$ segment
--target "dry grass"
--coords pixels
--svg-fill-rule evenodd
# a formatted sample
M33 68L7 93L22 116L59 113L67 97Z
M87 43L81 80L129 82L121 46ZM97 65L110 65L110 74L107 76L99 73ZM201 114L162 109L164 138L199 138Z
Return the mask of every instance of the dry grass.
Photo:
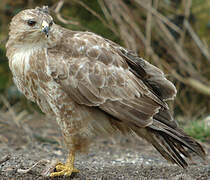
M63 141L61 135L60 129L57 125L57 123L53 117L48 117L37 112L33 112L32 114L29 114L29 112L25 110L22 110L22 105L21 107L18 103L12 106L9 103L3 96L0 96L0 103L4 105L3 106L0 111L0 145L13 146L17 147L26 146L27 144L36 142L45 143L56 144L60 146L63 146Z

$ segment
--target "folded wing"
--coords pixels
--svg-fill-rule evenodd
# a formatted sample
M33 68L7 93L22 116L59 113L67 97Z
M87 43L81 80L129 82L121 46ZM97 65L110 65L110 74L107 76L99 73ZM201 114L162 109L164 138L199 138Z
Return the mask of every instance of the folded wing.
M162 112L164 118L171 118L170 113L168 113L168 107L164 100L173 97L175 93L175 88L164 76L162 72L142 59L139 59L135 56L117 46L115 47L109 42L100 37L90 33L81 33L80 35L76 35L75 38L71 38L71 46L65 46L64 42L62 47L56 47L47 51L50 57L49 66L53 77L60 85L77 103L89 106L97 106L102 110L118 119L128 123L131 122L141 127L145 127L153 123L153 118L159 111ZM63 58L57 57L55 50L64 52ZM161 95L161 88L170 89L167 95L167 89ZM159 80L163 83L158 83Z

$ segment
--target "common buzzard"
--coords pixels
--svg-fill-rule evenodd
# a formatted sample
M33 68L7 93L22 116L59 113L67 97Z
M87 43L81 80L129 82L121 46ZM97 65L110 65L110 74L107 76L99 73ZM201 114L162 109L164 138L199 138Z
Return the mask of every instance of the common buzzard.
M87 150L89 144L97 137L111 136L117 133L122 133L123 135L134 134L145 139L155 147L165 159L184 168L188 165L184 157L191 158L190 150L204 159L205 153L201 145L182 131L177 125L170 113L166 101L174 98L176 94L176 89L172 83L166 79L162 71L130 51L109 40L90 32L79 32L66 29L54 23L52 18L49 13L47 7L30 9L19 12L12 20L10 26L9 39L6 45L9 62L9 66L12 72L14 81L20 91L30 100L37 103L44 113L56 116L57 122L61 129L66 143L69 149L69 155L65 164L59 163L56 167L57 172L51 173L51 176L71 175L74 172L79 172L74 166L74 160L75 152Z

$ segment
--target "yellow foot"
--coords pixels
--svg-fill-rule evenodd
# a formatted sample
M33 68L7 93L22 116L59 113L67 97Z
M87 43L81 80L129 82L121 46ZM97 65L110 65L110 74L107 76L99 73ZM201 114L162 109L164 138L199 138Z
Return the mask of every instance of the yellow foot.
M65 164L65 165L61 163L58 163L56 166L56 172L51 173L50 176L50 177L63 176L71 176L72 173L78 173L79 171L78 169L74 168L72 164Z

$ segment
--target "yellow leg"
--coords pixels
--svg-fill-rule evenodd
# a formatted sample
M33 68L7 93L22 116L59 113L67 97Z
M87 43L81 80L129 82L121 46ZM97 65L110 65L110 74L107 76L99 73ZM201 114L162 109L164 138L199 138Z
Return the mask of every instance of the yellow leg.
M56 165L56 172L51 173L50 175L51 177L60 176L70 176L73 172L78 173L79 171L78 169L74 168L74 167L75 152L74 151L70 151L69 155L68 156L67 160L65 164L59 163Z

